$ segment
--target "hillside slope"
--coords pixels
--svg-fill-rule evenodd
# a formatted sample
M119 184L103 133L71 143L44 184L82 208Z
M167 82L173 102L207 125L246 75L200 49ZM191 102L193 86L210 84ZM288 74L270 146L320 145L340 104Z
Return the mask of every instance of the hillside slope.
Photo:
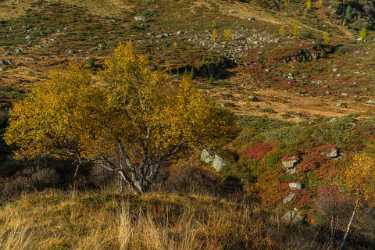
M25 249L93 249L259 249L332 249L340 243L355 200L341 185L342 172L351 167L353 156L364 152L375 157L375 122L374 118L375 92L375 35L372 25L371 1L358 1L364 8L337 1L312 2L312 6L307 8L306 1L255 0L251 1L221 0L107 0L47 0L0 0L0 199L2 203L0 215L0 243L16 250L15 242ZM14 102L23 98L30 88L46 78L49 70L66 67L70 63L78 63L95 73L103 67L103 62L117 44L131 40L138 51L149 57L152 68L164 70L176 79L187 73L192 74L195 85L224 108L234 113L239 132L231 142L215 151L227 164L222 173L217 173L201 159L201 150L173 163L155 186L160 192L138 197L99 191L110 177L84 173L76 181L73 167L66 168L65 162L24 162L13 159L12 149L3 142L2 136L7 126L7 115ZM353 233L349 240L349 249L373 249L375 240L374 213L370 204L364 203L353 225ZM97 191L75 193L76 188ZM56 191L37 193L47 188L60 189ZM74 192L61 193L61 189L71 190L73 185ZM353 9L349 17L343 9ZM151 245L145 232L152 236Z

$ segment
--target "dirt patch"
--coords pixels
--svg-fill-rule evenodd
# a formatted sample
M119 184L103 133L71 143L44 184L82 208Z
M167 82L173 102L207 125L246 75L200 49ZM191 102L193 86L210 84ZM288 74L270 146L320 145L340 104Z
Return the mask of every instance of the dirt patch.
M107 1L99 0L84 0L86 1L78 0L53 0L48 2L51 3L67 4L85 8L90 12L90 14L101 16L109 17L113 17L120 16L123 12L127 11L131 11L134 7L129 1L125 0L105 0ZM31 8L33 4L37 4L37 1L33 0L6 0L4 1L0 1L0 20L7 20L16 18L21 16L25 14L27 10Z
M231 3L218 1L220 11L224 14L243 19L249 19L254 18L260 21L278 25L282 24L282 22L270 14L264 11L255 9L252 5L251 8L249 5L238 3Z
M134 5L130 4L129 1L125 0L105 0L107 1L99 0L84 0L86 1L78 0L55 0L56 2L69 4L74 5L81 7L87 8L90 13L94 15L105 16L117 16L121 15L121 13L125 11L129 11L133 9Z
M264 89L258 89L254 91L244 88L226 86L210 90L211 96L224 106L231 108L237 114L241 116L256 115L261 116L265 115L273 119L286 120L290 122L300 122L311 118L324 117L342 117L351 114L356 113L366 118L372 108L368 105L357 102L353 100L347 100L347 107L341 107L337 105L337 101L335 97L324 97L302 96L292 91L272 89L268 88ZM251 101L248 97L256 95L258 101Z

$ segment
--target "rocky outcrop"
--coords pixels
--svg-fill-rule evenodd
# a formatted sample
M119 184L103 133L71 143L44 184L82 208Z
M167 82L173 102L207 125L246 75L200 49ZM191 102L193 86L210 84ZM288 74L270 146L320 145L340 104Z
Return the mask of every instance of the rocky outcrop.
M217 171L220 172L223 170L226 165L225 161L224 160L224 159L217 155L216 156L215 154L214 159L211 166Z
M220 156L214 153L209 152L209 151L205 149L201 151L201 156L200 158L202 162L206 164L210 164L217 172L221 172L224 168L226 165L226 163L224 159Z
M293 190L301 190L302 188L302 184L298 182L293 182L288 184L290 189Z
M211 154L208 150L204 149L205 150L202 150L200 159L201 159L202 162L206 164L210 164L212 163L214 159L214 155Z
M287 174L295 174L297 170L297 166L300 161L300 157L298 156L292 156L288 157L284 157L282 160L282 165L285 170Z
M337 47L329 45L320 44L316 44L318 45L315 45L311 48L307 48L299 49L298 51L294 52L293 52L289 55L283 57L281 61L285 63L294 62L309 62L325 58L330 54L332 54L336 51Z
M340 154L339 149L333 146L329 148L324 152L324 153L327 158L334 159L340 156Z

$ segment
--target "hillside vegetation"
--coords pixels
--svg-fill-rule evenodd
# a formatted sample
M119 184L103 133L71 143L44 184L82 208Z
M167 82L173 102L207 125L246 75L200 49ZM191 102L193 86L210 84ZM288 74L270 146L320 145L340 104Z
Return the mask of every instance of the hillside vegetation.
M0 249L359 249L375 249L374 193L375 125L374 115L375 95L375 2L362 0L339 1L333 0L196 0L86 0L2 0L0 8ZM143 172L154 173L151 179Z

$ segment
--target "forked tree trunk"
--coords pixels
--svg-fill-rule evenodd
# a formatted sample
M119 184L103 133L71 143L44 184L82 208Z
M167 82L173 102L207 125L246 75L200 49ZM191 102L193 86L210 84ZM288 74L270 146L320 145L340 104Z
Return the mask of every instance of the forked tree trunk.
M340 250L343 250L345 246L346 241L350 231L355 215L359 206L359 198L358 198L355 203L355 205L350 219L348 223L347 228L344 235L343 239L340 246Z
M103 168L119 175L122 181L136 194L141 194L150 191L152 185L159 174L161 167L168 163L171 159L174 156L184 147L184 141L172 146L170 150L158 156L150 155L146 145L144 145L144 154L142 160L139 162L130 159L128 152L121 141L119 139L117 143L118 147L118 157L113 157L117 160L103 156L98 157L96 160Z
M139 194L143 194L145 191L143 186L142 188L141 181L135 179L130 179L127 177L125 175L124 171L119 170L118 173L120 176L123 182L135 193L139 195Z

